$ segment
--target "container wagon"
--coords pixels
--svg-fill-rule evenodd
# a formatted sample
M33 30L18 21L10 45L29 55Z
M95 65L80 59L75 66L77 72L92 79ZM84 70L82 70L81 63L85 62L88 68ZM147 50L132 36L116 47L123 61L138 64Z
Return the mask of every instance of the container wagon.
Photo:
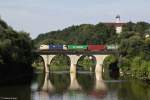
M118 45L106 45L107 50L117 50L118 49Z
M106 46L104 45L88 45L88 50L91 51L105 51L106 50Z
M40 50L67 50L67 46L65 45L41 45L40 48Z
M63 50L63 45L49 45L49 50Z
M88 46L89 45L68 45L68 50L87 50Z

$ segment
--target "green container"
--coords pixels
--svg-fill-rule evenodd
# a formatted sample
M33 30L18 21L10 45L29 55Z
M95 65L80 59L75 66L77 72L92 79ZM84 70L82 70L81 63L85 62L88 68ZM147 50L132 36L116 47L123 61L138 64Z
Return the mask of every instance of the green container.
M81 49L82 50L83 49L87 49L88 45L68 45L68 49L78 49L76 50Z

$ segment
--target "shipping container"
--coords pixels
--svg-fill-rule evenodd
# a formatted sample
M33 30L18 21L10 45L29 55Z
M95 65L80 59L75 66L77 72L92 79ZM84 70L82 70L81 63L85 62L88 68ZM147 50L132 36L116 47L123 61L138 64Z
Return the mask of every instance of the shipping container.
M69 50L74 49L79 50L79 49L83 50L87 49L88 45L68 45L68 48Z
M104 45L88 45L88 50L91 51L104 51L106 48L106 46Z
M106 45L107 50L117 50L118 49L118 45Z
M63 45L49 45L49 50L63 50Z

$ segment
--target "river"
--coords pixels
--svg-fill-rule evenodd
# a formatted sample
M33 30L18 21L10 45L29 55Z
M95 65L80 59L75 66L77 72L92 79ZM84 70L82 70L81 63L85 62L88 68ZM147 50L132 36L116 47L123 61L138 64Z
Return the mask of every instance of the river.
M64 72L53 72L49 73L36 73L30 85L16 85L10 86L4 85L6 86L0 86L0 100L150 100L150 87L145 83L141 81L133 80L103 80L100 74L99 73L81 72L74 73Z

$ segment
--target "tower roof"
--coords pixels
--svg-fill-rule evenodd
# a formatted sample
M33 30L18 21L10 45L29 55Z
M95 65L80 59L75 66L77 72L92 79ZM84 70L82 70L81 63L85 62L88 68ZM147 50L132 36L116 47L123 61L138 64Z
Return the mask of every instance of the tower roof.
M120 19L120 15L118 15L115 17Z

